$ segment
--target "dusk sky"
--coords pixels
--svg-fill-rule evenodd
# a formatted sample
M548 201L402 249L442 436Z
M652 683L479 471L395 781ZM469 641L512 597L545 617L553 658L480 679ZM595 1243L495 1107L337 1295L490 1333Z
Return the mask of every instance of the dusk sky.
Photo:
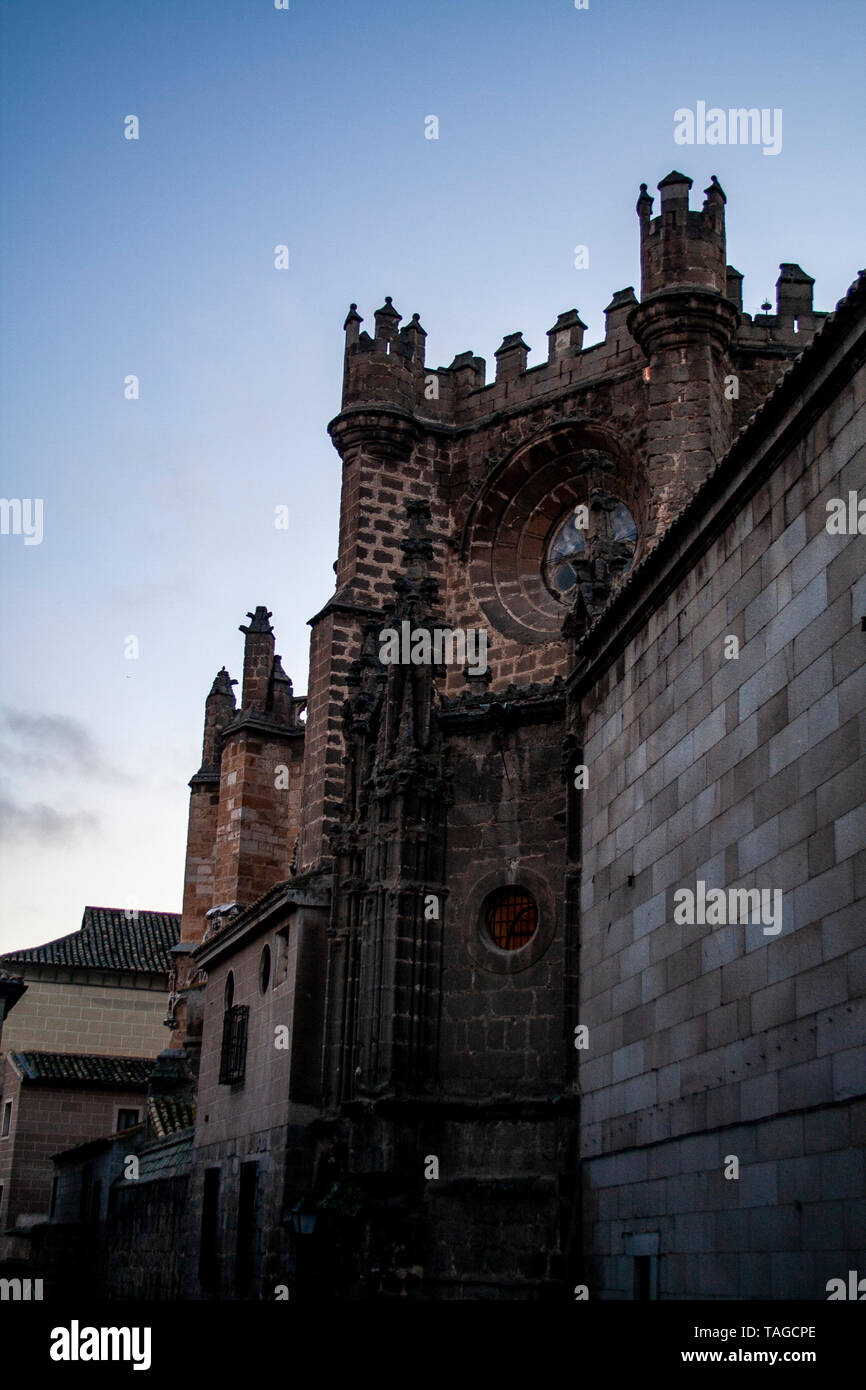
M180 911L189 778L199 767L204 698L220 665L240 678L245 613L266 603L296 695L305 692L310 618L333 592L341 466L325 429L340 407L344 315L354 299L368 327L387 293L406 320L419 311L433 367L470 348L489 363L504 335L521 329L535 364L547 356L546 333L560 312L576 306L597 342L612 292L639 283L637 194L677 167L694 179L693 208L715 172L727 195L728 260L744 274L744 308L753 314L773 294L780 261L799 262L815 279L815 307L831 310L865 262L866 189L862 176L864 15L863 0L732 0L724 5L677 0L516 0L294 0L285 11L268 0L76 0L1 0L0 253L3 309L0 404L3 497L43 500L42 543L0 534L4 675L0 697L1 952L75 930L86 904ZM760 145L676 145L674 112L698 104L782 111L781 152L765 155ZM274 528L274 508L289 507L289 529ZM575 245L589 248L589 268L575 269ZM139 118L139 140L123 137L127 116ZM289 269L275 269L276 246L289 247ZM124 381L137 375L140 399L125 399ZM438 117L439 139L424 137L428 116Z

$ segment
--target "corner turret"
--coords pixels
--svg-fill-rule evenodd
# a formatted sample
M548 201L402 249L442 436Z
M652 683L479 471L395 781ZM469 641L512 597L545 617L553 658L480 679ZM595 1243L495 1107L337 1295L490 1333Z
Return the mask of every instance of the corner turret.
M642 183L637 208L640 224L641 256L641 300L677 285L699 285L724 293L726 277L725 226L725 195L715 175L711 179L701 211L690 212L688 199L693 180L679 171L672 171L658 185L661 201L660 215L653 219L651 215L653 200Z
M342 404L344 409L353 405L383 405L413 410L418 400L424 366L426 334L416 312L405 329L398 328L403 317L395 308L390 294L381 308L374 313L375 332L373 337L359 328L363 320L357 313L357 305L353 303L344 324L345 334L344 374Z

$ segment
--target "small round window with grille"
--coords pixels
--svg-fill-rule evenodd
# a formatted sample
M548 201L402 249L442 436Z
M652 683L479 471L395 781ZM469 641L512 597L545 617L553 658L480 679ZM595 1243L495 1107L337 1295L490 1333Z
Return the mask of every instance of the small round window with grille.
M538 924L538 910L535 900L525 889L515 887L497 889L488 899L485 908L485 929L492 943L501 950L514 951L526 945L535 934Z

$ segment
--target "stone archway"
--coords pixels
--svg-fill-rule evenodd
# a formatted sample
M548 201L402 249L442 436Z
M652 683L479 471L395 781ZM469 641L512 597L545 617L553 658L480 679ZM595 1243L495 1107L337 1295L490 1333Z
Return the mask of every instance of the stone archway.
M639 528L635 562L643 552L647 528L648 492L634 461L618 435L603 425L571 419L549 425L542 434L517 446L488 476L469 514L463 534L463 554L468 566L469 582L482 612L495 630L524 644L546 643L559 637L569 605L552 590L545 576L545 558L551 539L574 506L589 499L590 488L598 481L629 508Z

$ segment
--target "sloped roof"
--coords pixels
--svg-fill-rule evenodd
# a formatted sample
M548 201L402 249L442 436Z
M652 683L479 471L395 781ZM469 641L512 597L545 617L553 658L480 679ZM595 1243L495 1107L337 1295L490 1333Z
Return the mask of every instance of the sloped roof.
M185 1175L190 1171L193 1153L193 1135L190 1129L164 1139L139 1151L139 1183ZM125 1183L122 1189L128 1193L136 1184Z
M158 1096L149 1098L147 1102L147 1110L153 1133L159 1139L192 1127L195 1121L195 1107L191 1102L172 1096Z
M0 958L2 964L20 966L28 962L76 967L121 970L145 973L168 973L172 966L170 951L179 938L181 914L140 910L128 918L125 909L85 907L81 929L37 947L8 953Z
M8 1055L26 1081L130 1089L146 1089L149 1077L154 1065L154 1058L97 1056L93 1055L38 1052L16 1052Z

